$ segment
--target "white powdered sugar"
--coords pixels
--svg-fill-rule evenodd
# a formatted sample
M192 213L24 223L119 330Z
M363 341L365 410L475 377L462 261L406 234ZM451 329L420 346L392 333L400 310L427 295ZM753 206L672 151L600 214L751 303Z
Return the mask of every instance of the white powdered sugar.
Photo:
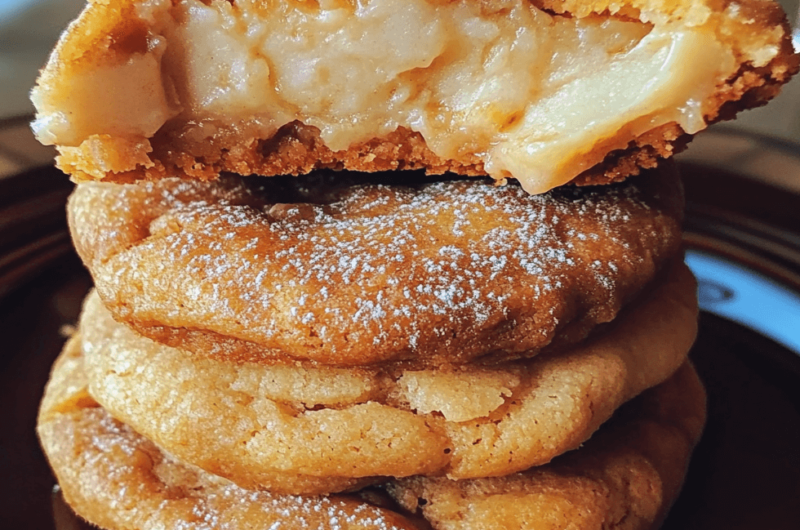
M332 352L369 347L384 359L390 350L405 355L469 342L469 337L526 324L530 338L527 349L550 341L560 323L576 318L575 308L600 313L619 310L620 298L630 296L641 270L653 274L653 260L675 245L674 221L633 184L581 190L569 189L532 197L515 184L498 187L480 180L441 181L410 187L370 184L310 191L293 182L293 203L278 203L268 180L259 182L263 189L245 180L230 179L218 185L164 181L147 186L167 188L156 194L162 202L153 208L149 237L138 240L106 262L108 273L103 277L119 295L126 291L126 309L160 320L164 325L202 328L276 348L325 349ZM138 293L158 293L158 297L130 293L135 281ZM110 292L97 281L101 295Z

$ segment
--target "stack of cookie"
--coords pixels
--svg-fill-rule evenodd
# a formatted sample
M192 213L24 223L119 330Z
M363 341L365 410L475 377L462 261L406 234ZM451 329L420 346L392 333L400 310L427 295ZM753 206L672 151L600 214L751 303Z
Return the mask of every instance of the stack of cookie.
M702 422L702 394L687 367L680 384L691 397L681 429L667 445L675 460L658 461L633 448L616 449L576 475L540 466L585 442L620 404L670 377L684 362L696 330L695 284L679 258L681 193L673 166L669 165L623 184L599 188L565 189L534 197L512 184L500 187L474 179L395 185L340 175L268 180L228 177L208 184L172 178L143 184L85 183L77 187L68 209L76 247L95 278L97 292L88 297L77 333L55 371L40 420L40 433L67 500L87 519L108 528L152 528L177 526L180 519L235 517L212 506L219 493L258 500L246 511L266 529L274 521L295 528L301 515L285 515L270 503L300 502L306 511L335 498L310 497L302 502L282 494L317 496L382 484L412 514L424 498L423 514L438 528L450 528L453 509L474 524L559 517L584 479L615 497L612 512L592 498L577 512L609 522L621 512L648 525L660 516L680 481L666 479L666 470L683 469ZM396 520L362 500L326 522L357 515L353 528L374 517ZM563 467L592 453L588 445L558 464ZM563 482L558 493L545 493L553 472ZM509 496L530 507L506 513ZM133 505L120 511L136 488L145 488ZM616 468L637 454L636 466Z
M540 191L569 180L582 184L620 180L681 144L683 135L736 106L757 104L772 96L797 67L781 17L771 7L754 19L752 7L677 6L663 14L632 1L625 9L557 4L535 7L518 1L435 3L374 0L351 10L345 6L178 1L120 2L93 3L63 37L34 94L39 137L59 143L62 167L80 181L68 206L72 240L95 281L75 334L56 363L42 403L38 433L66 499L79 515L106 529L213 528L423 529L648 528L658 524L676 495L704 420L704 392L686 356L696 334L695 284L679 255L683 196L674 165L669 160L621 183ZM681 55L685 42L709 44L693 61L715 66L687 83L662 80L653 70L634 114L597 126L617 110L613 90L623 89L598 68L591 73L609 95L602 109L561 108L564 123L585 135L600 135L580 149L556 127L516 151L513 146L547 113L533 103L508 116L510 100L496 92L492 109L480 105L446 127L461 145L450 159L439 126L409 111L412 100L448 86L472 54L446 43L461 30L479 40L499 30L484 56L484 74L513 59L535 26L600 43L611 71L666 41L662 67ZM326 52L287 77L284 55L270 55L265 73L257 55L236 55L242 37L269 30L259 52L275 53L276 38L288 56L298 42L314 41L319 21L342 25L328 43L337 54L349 30L381 42L418 33L413 21L423 11L435 19L417 36L432 39L440 25L453 24L437 63L405 58L406 71L381 81L392 114L367 106L392 125L390 134L371 128L376 117L364 111L343 125L334 101L314 115L298 99L290 123L276 123L288 109L286 87L301 77L325 76ZM583 85L575 78L575 50L552 51L548 98ZM373 170L425 166L431 172L488 173L504 183L452 175L434 180L421 174L333 172L324 167ZM352 107L362 95L357 81L342 95L336 72L327 71L328 86ZM394 85L430 75L437 82L413 96ZM473 118L482 112L501 118L501 141ZM219 176L221 170L249 173L303 172L318 169L302 177ZM243 95L261 75L272 76L272 88L254 99ZM686 99L639 109L667 87ZM343 69L370 63L349 51ZM279 40L283 27L296 24L293 40ZM731 29L745 27L748 36L735 39ZM251 107L266 97L273 107Z

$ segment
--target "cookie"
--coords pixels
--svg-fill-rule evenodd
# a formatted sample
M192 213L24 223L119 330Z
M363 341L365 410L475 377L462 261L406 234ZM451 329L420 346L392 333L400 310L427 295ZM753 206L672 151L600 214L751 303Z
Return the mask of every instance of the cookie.
M222 171L267 175L299 174L322 168L374 171L413 169L518 179L528 192L540 193L567 182L592 183L619 180L672 155L707 124L769 100L798 68L787 23L779 4L760 0L718 1L496 0L492 1L372 0L364 10L351 3L317 3L179 0L175 1L94 0L63 36L32 92L37 114L33 127L40 141L60 148L59 167L77 179L125 180L189 175L201 179L216 178Z
M661 278L650 293L626 310L602 332L569 351L490 367L465 366L455 370L387 370L224 363L160 345L113 321L95 296L89 297L80 323L90 394L113 415L182 460L229 479L246 488L300 494L319 493L321 487L335 488L337 479L347 488L357 479L379 476L445 475L452 479L506 475L548 462L556 456L581 444L624 402L670 376L684 360L695 336L697 311L694 280L685 265L677 261L666 278ZM299 484L283 480L287 476L320 476L320 483Z
M117 421L88 396L82 381L79 342L73 339L55 365L40 412L37 431L65 499L80 516L108 530L179 528L316 528L320 530L406 530L430 528L426 522L416 522L408 512L393 509L372 492L361 492L360 497L341 495L326 497L300 497L244 490L223 479L176 460L131 429ZM435 530L486 528L516 530L560 528L592 529L601 527L635 529L653 528L677 493L691 449L700 434L704 413L702 389L688 364L668 382L652 390L624 409L623 417L579 449L542 468L504 478L463 481L411 478L388 486L389 491L411 511L420 507ZM364 500L378 498L381 507ZM536 517L534 526L527 517Z
M151 530L169 528L227 528L244 530L254 528L313 528L321 530L411 530L420 528L402 515L367 503L353 496L307 497L288 496L244 490L223 479L175 460L128 427L115 420L88 396L83 380L80 340L73 337L56 363L40 410L38 432L43 447L57 478L65 499L78 514L92 523L108 529L124 529Z
M486 364L535 355L544 349L558 349L583 339L596 324L611 321L623 305L633 299L679 249L682 193L674 165L668 164L629 182L609 187L560 189L543 196L530 196L517 185L497 186L476 179L422 182L414 187L365 182L366 176L352 175L353 185L344 176L276 179L228 178L208 183L169 179L130 185L87 183L79 185L69 201L69 221L76 249L93 276L98 293L115 318L156 341L225 360L269 363L303 359L343 367L396 361L418 367L462 364L480 357Z
M457 481L419 477L401 480L390 486L390 491L400 503L410 511L420 511L436 530L510 530L533 529L540 530L651 529L658 528L668 509L679 493L692 449L700 436L705 419L705 393L694 369L687 362L670 380L647 392L618 411L616 417L582 448L557 459L549 465L506 477Z

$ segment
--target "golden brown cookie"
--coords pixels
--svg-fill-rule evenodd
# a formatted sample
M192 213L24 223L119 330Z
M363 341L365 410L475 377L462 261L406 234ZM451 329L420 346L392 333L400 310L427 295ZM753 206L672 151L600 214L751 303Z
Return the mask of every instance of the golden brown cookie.
M113 321L96 296L88 298L80 324L90 394L112 414L178 458L229 479L243 487L304 494L348 488L360 478L377 476L446 475L453 479L504 475L542 464L584 442L622 403L670 376L684 360L695 336L697 311L694 280L685 265L677 260L668 277L659 279L652 292L626 309L606 330L567 352L490 367L462 367L457 370L382 370L227 363L195 356L154 342ZM318 482L285 481L285 477L321 477Z
M525 189L536 194L567 182L591 183L617 181L683 148L690 137L711 122L732 117L736 111L766 103L798 68L784 14L776 2L760 0L594 0L495 0L489 1L381 0L313 3L210 0L93 0L58 43L32 94L38 112L33 127L41 141L59 147L58 166L75 178L125 181L187 175L199 179L214 179L223 171L267 175L299 174L322 168L374 171L413 169L519 179Z
M549 465L505 477L455 481L445 479L415 478L400 480L389 488L398 501L411 511L420 511L436 530L563 530L594 530L598 529L641 530L657 528L679 492L692 449L700 436L705 419L705 394L696 373L687 362L671 379L624 406L613 420L583 447L557 459Z
M317 528L321 530L375 530L428 528L425 523L413 523L406 515L364 502L377 496L364 492L359 500L350 496L312 497L285 496L244 490L225 480L173 459L127 426L113 419L86 394L82 381L79 342L72 339L56 364L39 415L38 433L66 500L81 517L110 530L214 527L236 530L255 528ZM699 436L704 416L703 391L691 367L687 365L674 377L625 408L620 418L576 452L571 453L546 466L508 477L453 482L446 479L407 479L389 487L398 500L412 510L419 507L436 530L489 528L501 530L626 528L632 530L654 527L678 492L690 451Z
M342 176L276 179L228 178L210 183L172 179L128 185L89 182L79 185L69 201L69 219L75 246L93 276L99 294L114 317L154 340L225 360L271 362L295 359L350 366L401 360L411 367L465 363L479 357L487 363L535 355L548 346L553 349L582 340L596 324L607 322L650 281L679 247L682 195L674 165L667 164L625 184L592 188L567 188L532 197L515 185L497 187L486 181L472 179L422 183L414 187L365 183L348 183Z
M358 498L346 496L316 497L285 496L244 490L223 479L180 462L162 452L150 442L113 418L87 395L83 379L80 340L73 337L57 361L40 410L38 429L40 439L66 500L78 514L94 524L113 530L148 530L182 528L220 528L238 529L317 528L321 530L413 530L419 527L400 514L369 504Z

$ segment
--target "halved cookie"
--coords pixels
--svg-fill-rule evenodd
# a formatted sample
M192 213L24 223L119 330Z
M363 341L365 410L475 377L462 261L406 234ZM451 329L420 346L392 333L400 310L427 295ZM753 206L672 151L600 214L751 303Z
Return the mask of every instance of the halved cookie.
M315 168L343 168L365 171L424 168L430 173L446 172L518 179L529 193L539 193L567 182L598 183L619 180L672 155L707 124L768 101L798 68L785 17L777 3L761 0L604 1L572 0L393 0L296 2L243 0L93 0L60 40L32 95L38 112L33 127L39 139L60 149L59 167L77 179L125 180L186 175L201 179L216 178L221 171L266 175L306 173Z

